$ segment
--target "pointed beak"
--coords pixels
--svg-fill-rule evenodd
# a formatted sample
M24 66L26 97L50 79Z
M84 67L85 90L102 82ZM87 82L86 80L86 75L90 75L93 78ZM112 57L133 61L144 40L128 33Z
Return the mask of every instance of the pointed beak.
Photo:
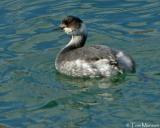
M62 29L60 27L56 27L52 29L54 30L52 31L57 31Z
M63 24L59 24L61 25L59 26L62 31L63 29L67 26Z
M63 24L61 24L57 27L53 28L54 31L61 30L63 30L66 26Z

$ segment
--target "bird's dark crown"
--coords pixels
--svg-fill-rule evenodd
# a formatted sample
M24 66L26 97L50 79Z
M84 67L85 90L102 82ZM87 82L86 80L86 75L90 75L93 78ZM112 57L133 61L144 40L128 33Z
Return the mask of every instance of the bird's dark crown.
M67 26L76 25L80 26L80 25L83 21L77 17L73 16L68 16L62 20L62 24L66 25Z

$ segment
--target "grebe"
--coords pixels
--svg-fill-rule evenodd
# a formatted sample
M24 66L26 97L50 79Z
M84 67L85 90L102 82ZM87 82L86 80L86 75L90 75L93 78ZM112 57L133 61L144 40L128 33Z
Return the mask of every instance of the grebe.
M71 76L78 77L111 77L118 74L122 74L126 72L129 72L134 73L135 71L135 64L133 60L130 56L119 50L109 48L109 47L102 45L96 45L86 46L84 47L87 37L87 30L85 25L83 21L77 17L73 16L67 16L67 17L63 19L60 25L60 28L66 33L71 36L71 40L69 42L59 53L56 58L55 63L55 67L60 73Z

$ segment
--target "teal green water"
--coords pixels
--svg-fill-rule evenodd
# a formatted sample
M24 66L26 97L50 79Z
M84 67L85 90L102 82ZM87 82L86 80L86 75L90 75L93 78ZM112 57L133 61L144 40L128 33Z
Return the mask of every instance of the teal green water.
M0 3L0 127L23 128L125 128L127 124L131 127L133 122L138 123L147 122L145 123L160 124L160 61L160 0L73 0L1 0ZM59 50L68 42L69 38L61 32L57 31L50 31L67 15L73 15L81 17L86 23L88 27L89 35L86 45L93 44L101 44L108 45L112 47L124 50L133 56L137 64L137 73L132 75L128 75L125 79L115 82L108 81L104 79L81 79L69 78L57 73L54 66L54 60Z

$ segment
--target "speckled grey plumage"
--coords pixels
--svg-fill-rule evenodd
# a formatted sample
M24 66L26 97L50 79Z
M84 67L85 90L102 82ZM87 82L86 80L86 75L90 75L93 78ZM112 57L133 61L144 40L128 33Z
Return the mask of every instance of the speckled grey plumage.
M57 60L57 65L60 65L57 67L59 70L59 71L67 75L76 76L81 76L102 77L106 77L105 75L111 76L111 75L125 72L126 67L123 67L123 65L120 60L115 56L121 51L115 50L103 45L91 45L93 46L88 46L80 48L75 49L64 53L60 53ZM104 59L109 60L105 62L105 65L110 67L109 71L112 70L110 73L102 73L99 71L98 71L96 63L97 62L101 60L106 60ZM76 60L84 60L80 62L84 62L89 64L90 65L86 68L93 68L91 69L95 71L89 73L89 71L82 66L80 67L76 66ZM127 70L131 72L134 72L135 69L131 68L135 66L132 66L127 68ZM128 57L130 56L125 55ZM131 60L133 61L132 58ZM74 63L75 61L75 64L72 63ZM71 63L69 63L70 61Z
M78 59L88 61L86 62L96 61L100 59L104 59L105 58L110 59L110 57L114 60L115 60L115 56L113 56L113 52L109 47L101 45L90 45L92 46L87 46L75 49L65 52L60 53L58 59L58 61L56 62L60 63L62 61L71 61L76 60Z
M81 77L108 77L119 74L119 73L130 72L135 72L135 64L133 60L130 56L119 50L109 48L109 47L102 45L98 45L84 46L85 42L87 38L87 32L85 26L82 21L77 18L70 16L63 20L62 22L64 31L68 34L73 36L72 37L70 41L59 53L56 58L55 66L57 70L61 73L72 76Z

